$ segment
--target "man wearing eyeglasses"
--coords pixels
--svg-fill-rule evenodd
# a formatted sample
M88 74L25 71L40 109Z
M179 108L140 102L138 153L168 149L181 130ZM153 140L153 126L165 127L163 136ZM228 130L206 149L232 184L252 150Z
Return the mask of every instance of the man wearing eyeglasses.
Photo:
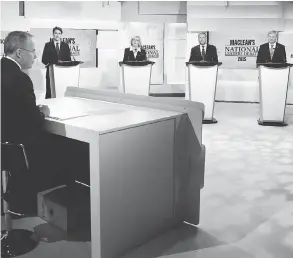
M49 73L48 69L48 65L52 64L56 64L59 61L71 61L71 54L70 49L68 44L62 41L61 42L61 37L63 33L63 32L62 28L58 27L54 27L53 30L53 41L47 42L45 45L43 52L42 59L42 63L47 66L46 79L46 98L51 98L51 91Z
M38 143L37 136L41 131L41 127L44 121L44 118L50 114L48 106L37 106L32 82L29 76L21 70L26 70L31 68L36 57L35 48L32 35L26 32L18 31L13 31L8 34L4 41L4 56L1 60L1 141L4 142L23 144L27 152L29 161L33 163L36 159L35 154L39 152L34 146L37 141ZM16 184L18 188L26 187L24 191L19 190L21 194L24 194L32 189L26 181L18 180L19 184ZM24 180L28 178L26 174Z

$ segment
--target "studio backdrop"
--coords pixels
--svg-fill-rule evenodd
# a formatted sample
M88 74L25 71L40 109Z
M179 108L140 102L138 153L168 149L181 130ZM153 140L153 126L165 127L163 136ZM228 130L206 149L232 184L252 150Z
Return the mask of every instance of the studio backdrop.
M212 31L209 34L209 38L210 44L215 45L217 49L219 61L223 62L222 69L226 68L229 69L245 69L256 68L256 61L258 50L260 45L267 42L267 31Z
M293 32L280 32L279 35L279 43L285 45L286 49L287 58L287 62L293 64ZM291 70L290 74L292 75L293 73L292 67ZM293 80L292 83L293 85Z
M1 58L4 54L4 42L5 38L8 34L10 32L6 31L2 31L1 29L1 37L0 41L1 45L0 54Z

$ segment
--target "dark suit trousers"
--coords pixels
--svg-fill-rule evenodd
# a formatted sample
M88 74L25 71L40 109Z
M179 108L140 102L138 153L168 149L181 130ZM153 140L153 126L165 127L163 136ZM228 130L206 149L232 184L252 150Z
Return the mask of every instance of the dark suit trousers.
M49 69L47 66L46 73L46 94L45 98L47 99L52 97L51 94L50 80L49 73Z
M65 163L64 156L65 150L60 145L60 143L56 149L56 139L51 135L40 132L34 139L31 139L24 143L25 149L29 163L29 171L20 171L11 176L9 185L10 193L8 196L9 199L10 209L15 212L24 213L36 213L37 207L37 193L60 185L73 183L68 175L70 175L70 168L66 168L66 164L71 164L66 161Z

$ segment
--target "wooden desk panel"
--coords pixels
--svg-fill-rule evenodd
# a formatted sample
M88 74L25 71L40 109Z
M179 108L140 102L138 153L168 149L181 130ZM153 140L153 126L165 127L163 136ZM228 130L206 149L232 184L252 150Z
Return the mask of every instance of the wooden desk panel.
M100 180L102 183L100 186L101 230L102 256L109 257L118 257L134 247L144 243L161 232L174 221L174 142L175 120L170 118L170 120L162 121L112 133L105 134L100 137Z
M204 150L201 144L201 136L202 106L184 101L180 102L168 100L162 105L137 96L128 96L125 103L119 103L124 95L119 94L115 96L97 95L97 99L65 98L44 100L41 104L47 104L55 114L69 108L73 117L63 120L47 119L44 130L50 133L89 143L89 149L91 197L91 226L92 258L113 258L130 250L160 232L171 227L185 219L196 225L199 220L199 206L200 186L204 170ZM85 113L84 117L74 118L75 113Z

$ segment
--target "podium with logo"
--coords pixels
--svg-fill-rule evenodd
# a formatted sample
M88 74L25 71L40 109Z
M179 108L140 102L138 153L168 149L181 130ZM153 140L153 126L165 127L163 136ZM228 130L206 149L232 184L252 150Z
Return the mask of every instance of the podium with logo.
M69 86L73 86L78 87L79 85L80 69L80 65L84 62L78 61L60 61L56 64L50 64L49 67L50 86L51 92L51 97L54 98L59 97L63 97L67 87Z
M186 100L189 100L203 103L205 107L205 112L203 122L205 124L217 123L217 121L214 117L214 108L216 89L217 83L218 67L222 64L221 62L198 61L194 62L186 62L188 78L188 83L186 84L185 97Z
M257 64L259 71L259 86L260 108L260 117L258 121L258 125L271 126L286 126L287 124L284 119L285 117L285 113L287 96L289 81L290 69L293 65L293 64L283 63L259 63Z
M140 95L149 96L150 86L151 79L152 67L155 63L156 62L148 61L126 61L122 62L119 62L120 68L120 79L119 91L125 93Z

